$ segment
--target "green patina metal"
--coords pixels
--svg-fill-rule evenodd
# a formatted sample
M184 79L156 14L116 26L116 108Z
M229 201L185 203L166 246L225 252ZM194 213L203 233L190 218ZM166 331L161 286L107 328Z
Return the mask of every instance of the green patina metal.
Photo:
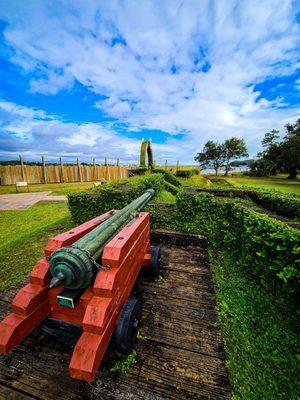
M150 200L154 194L154 189L149 189L142 195L121 210L117 212L99 226L69 247L64 247L53 252L50 258L50 270L52 277L50 287L57 286L62 283L66 288L75 289L84 288L90 284L96 271L102 267L97 263L105 246L115 235L118 231L133 219Z

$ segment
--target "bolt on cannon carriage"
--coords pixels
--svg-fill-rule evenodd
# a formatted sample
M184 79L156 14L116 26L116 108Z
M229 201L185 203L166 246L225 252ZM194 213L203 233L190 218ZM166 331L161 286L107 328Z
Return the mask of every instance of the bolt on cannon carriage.
M45 257L35 265L29 276L30 283L18 291L12 303L12 312L0 324L0 353L7 354L45 319L74 324L82 328L82 332L73 352L69 367L70 377L90 381L94 378L111 338L114 332L116 349L126 354L130 353L134 345L140 320L141 308L140 300L129 296L142 266L147 266L149 273L154 276L158 275L160 251L158 247L150 247L150 213L141 211L154 195L154 191L150 189L120 211L112 210L54 238L50 239L45 248Z

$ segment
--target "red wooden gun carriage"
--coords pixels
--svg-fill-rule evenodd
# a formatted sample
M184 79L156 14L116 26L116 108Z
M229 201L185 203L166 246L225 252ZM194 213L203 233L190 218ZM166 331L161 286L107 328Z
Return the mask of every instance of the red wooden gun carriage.
M159 248L150 247L150 224L149 213L139 211L153 197L154 191L150 189L122 210L108 212L49 240L45 248L45 257L36 263L29 277L30 283L18 291L12 303L12 312L0 324L0 353L7 354L15 347L46 318L82 326L82 333L75 347L69 366L70 376L90 382L94 377L112 336L115 332L115 343L118 350L129 354L134 345L139 323L141 311L140 300L129 296L142 266L147 266L152 275L158 275L159 255Z

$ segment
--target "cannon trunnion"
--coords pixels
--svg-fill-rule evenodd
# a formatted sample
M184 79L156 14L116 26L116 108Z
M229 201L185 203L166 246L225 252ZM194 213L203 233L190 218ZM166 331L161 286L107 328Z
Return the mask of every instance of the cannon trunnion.
M150 189L137 199L121 210L108 212L49 240L45 248L45 257L36 264L30 274L30 283L18 291L12 303L12 312L0 324L0 353L7 354L46 318L82 326L82 333L74 349L69 368L71 377L88 381L94 378L112 335L115 331L117 349L126 353L131 352L137 332L140 313L140 301L130 297L131 290L141 268L144 264L154 275L158 273L159 250L150 248L150 223L149 212L140 212L142 208L152 197L154 192Z

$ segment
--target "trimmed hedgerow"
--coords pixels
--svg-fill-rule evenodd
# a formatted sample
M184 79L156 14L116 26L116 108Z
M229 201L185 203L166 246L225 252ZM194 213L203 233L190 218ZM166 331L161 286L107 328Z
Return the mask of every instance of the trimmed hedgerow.
M300 232L293 230L283 223L258 214L236 203L232 200L221 201L210 194L197 194L180 192L177 197L175 206L161 204L148 206L151 216L151 227L207 235L210 243L210 257L216 290L218 315L220 320L226 355L226 361L233 390L233 400L254 399L283 400L287 398L296 400L299 393L298 377L299 373L298 362L299 347L297 343L297 330L296 295L299 288L299 272L298 267L300 248Z
M293 230L283 223L260 214L239 205L230 200L220 201L210 194L179 193L177 197L176 208L173 214L161 215L162 210L151 209L152 227L180 230L186 232L201 233L207 235L212 247L217 248L221 251L225 251L237 265L270 290L296 293L299 280L299 271L298 266L300 251L300 232Z
M214 194L217 196L232 197L249 198L266 209L274 212L280 215L291 217L300 217L300 198L296 196L285 195L281 194L245 189L214 189L202 188L200 189L195 189L199 192L205 192Z
M218 316L220 321L226 356L226 362L234 395L231 400L250 400L263 399L272 400L299 399L299 362L298 357L299 353L297 327L297 315L292 304L286 299L276 296L266 290L253 280L229 258L223 253L213 252L210 258L216 291Z
M134 167L136 168L131 168L127 170L129 174L129 175L133 176L138 175L145 175L149 170L148 168L144 167Z
M177 195L180 190L181 189L176 186L172 184L167 181L165 181L165 188L166 190L174 195Z
M153 188L157 193L164 189L165 182L162 174L156 174L154 175L147 175L136 178L122 180L99 186L93 189L78 193L69 194L68 197L69 208L73 219L76 224L80 224L105 212L112 209L120 209L124 207L129 203L145 192L148 188Z
M181 182L177 179L173 173L167 170L160 169L156 169L151 172L153 173L160 173L164 175L164 178L166 182L168 182L173 185L179 187L181 186Z
M270 193L265 193L257 192L249 195L253 201L265 208L271 211L274 211L279 214L290 217L300 217L300 199L296 198L288 197L287 196Z
M179 170L176 172L176 176L182 178L188 178L186 179L193 177L191 176L196 175L200 172L196 169L191 169L187 170Z

